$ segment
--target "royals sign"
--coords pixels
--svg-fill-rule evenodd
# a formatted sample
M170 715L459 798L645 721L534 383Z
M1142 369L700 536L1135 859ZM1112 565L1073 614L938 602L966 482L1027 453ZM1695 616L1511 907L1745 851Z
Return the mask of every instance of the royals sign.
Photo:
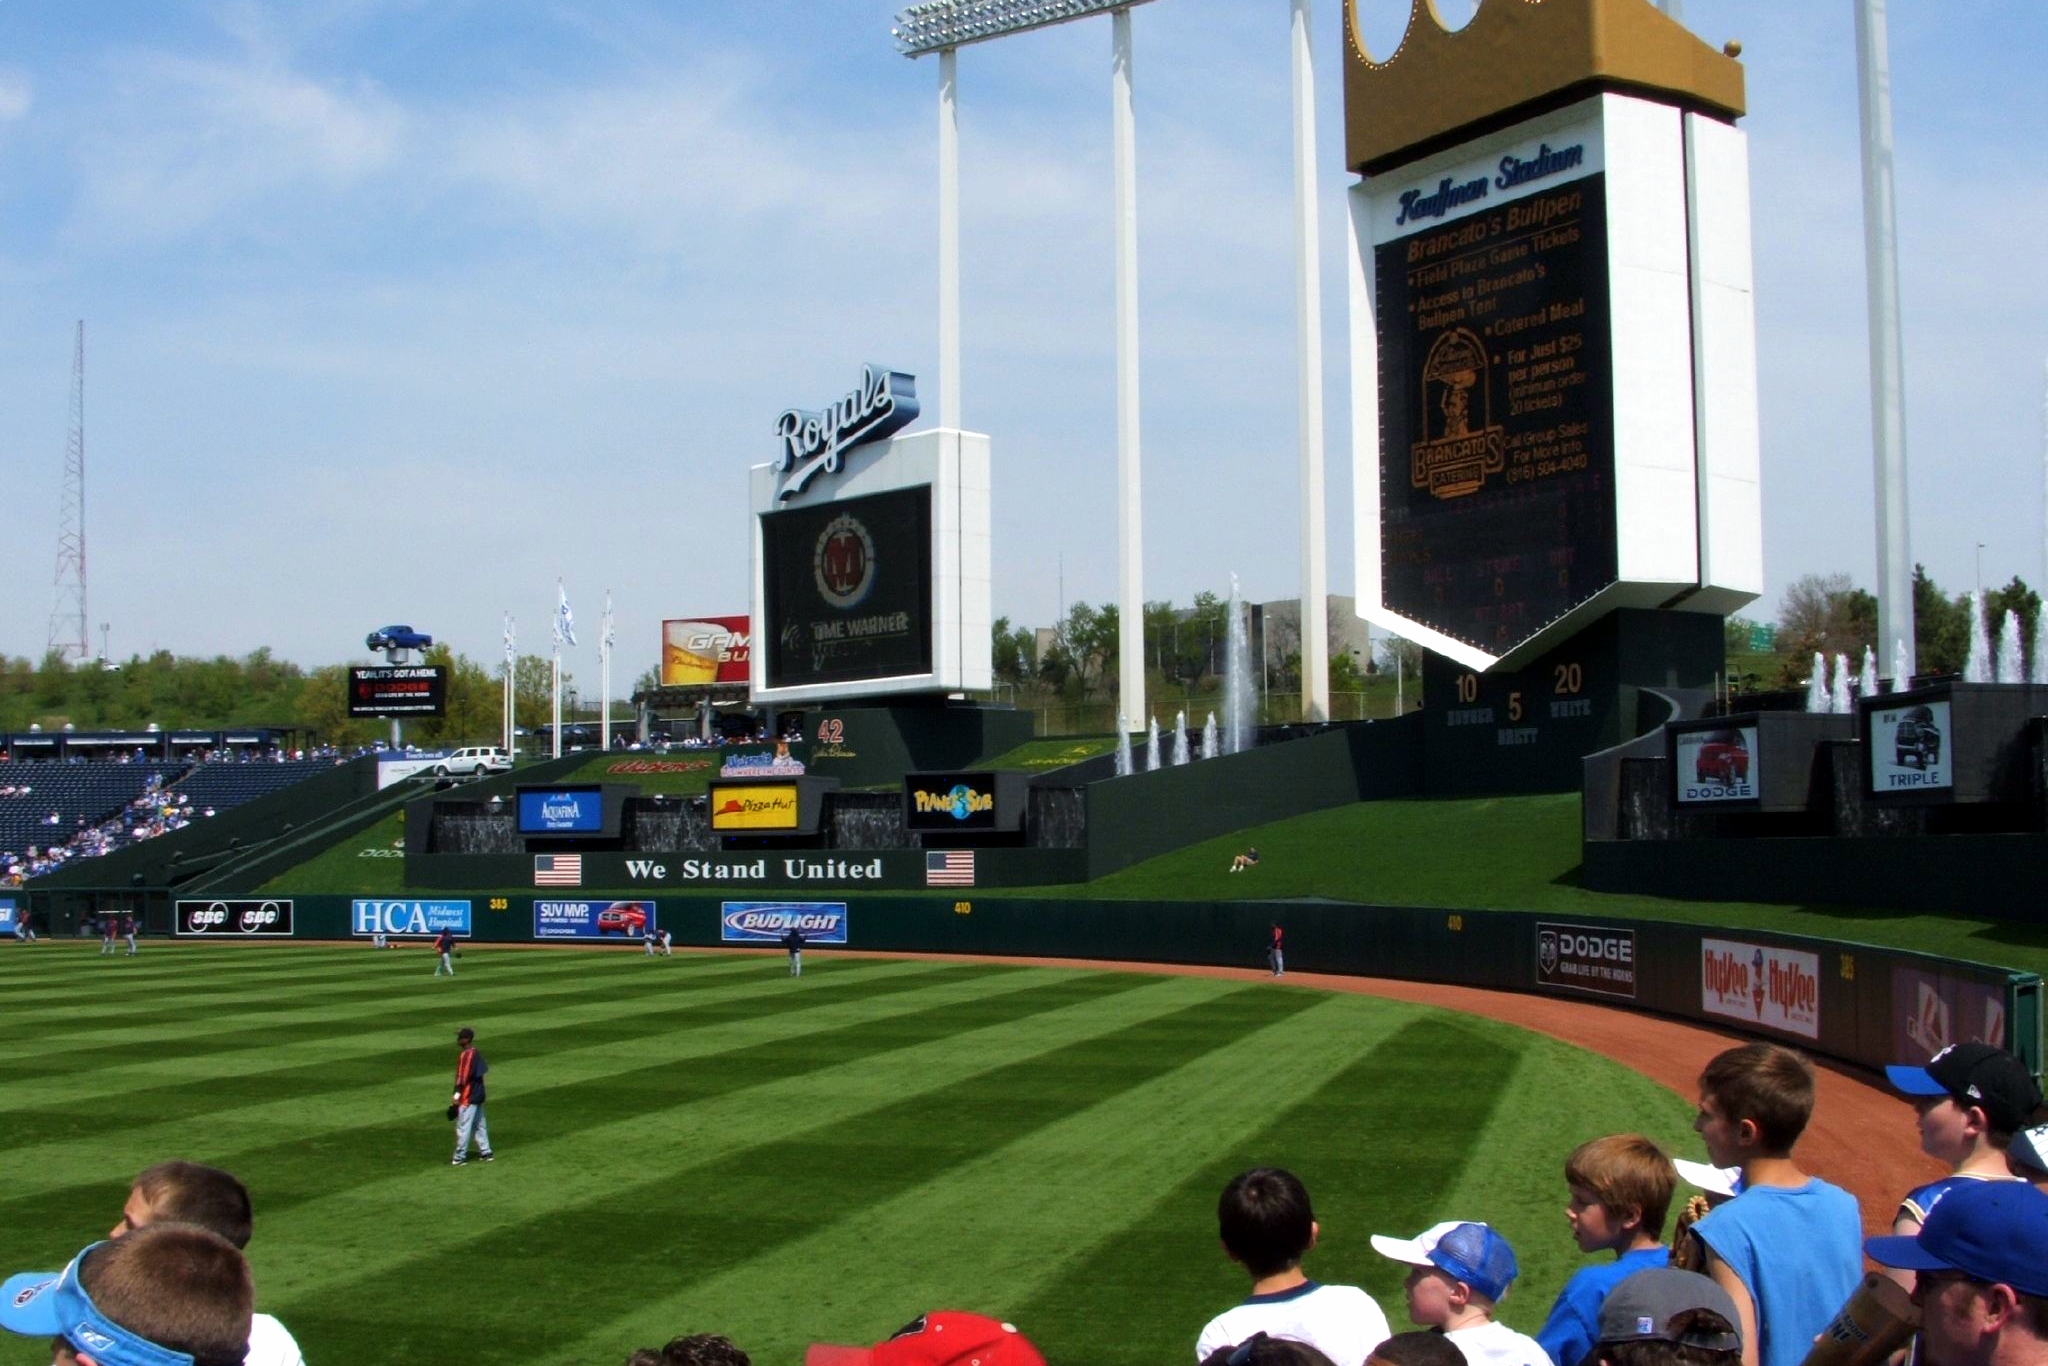
M790 408L778 418L777 433L781 445L773 467L780 476L775 498L780 501L800 493L820 470L836 474L843 467L844 452L856 446L885 439L912 422L919 414L913 376L871 363L864 367L860 385L821 413Z

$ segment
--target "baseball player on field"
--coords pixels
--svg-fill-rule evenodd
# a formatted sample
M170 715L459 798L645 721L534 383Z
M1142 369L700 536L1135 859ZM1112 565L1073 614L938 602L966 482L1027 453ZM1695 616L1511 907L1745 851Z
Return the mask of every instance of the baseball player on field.
M460 1166L468 1162L468 1151L473 1136L482 1161L494 1161L494 1152L490 1144L485 1113L485 1077L488 1071L488 1064L475 1046L473 1029L464 1026L457 1033L459 1055L453 1095L449 1109L450 1118L456 1121L456 1145L451 1165Z
M433 947L438 956L435 976L446 975L452 977L455 973L452 962L455 939L451 930L444 928L433 942Z

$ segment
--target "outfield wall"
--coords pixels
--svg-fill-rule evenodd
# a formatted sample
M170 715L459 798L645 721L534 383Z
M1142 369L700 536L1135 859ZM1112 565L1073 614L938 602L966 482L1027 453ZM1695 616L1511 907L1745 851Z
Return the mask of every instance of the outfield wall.
M1262 967L1271 925L1284 927L1290 969L1521 991L1662 1014L1795 1045L1817 1054L1869 1068L1928 1056L1947 1043L1981 1037L2010 1048L2039 1070L2041 1059L2040 977L1899 950L1794 936L1718 930L1663 921L1583 919L1519 912L1371 906L1333 902L1226 902L1082 901L1000 897L977 900L964 888L960 896L819 896L817 904L761 897L769 908L814 904L842 909L846 948L890 952L938 952ZM196 938L241 938L240 914L282 907L289 938L367 939L378 916L388 928L458 916L475 942L607 942L637 953L630 935L594 933L597 916L613 899L564 890L559 901L541 894L474 899L356 901L339 896L217 903L227 909ZM731 948L724 911L737 903L710 896L655 893L624 905L650 909L679 945ZM279 917L255 915L252 937L281 937ZM579 933L563 935L564 907L581 907ZM828 955L840 946L813 937L812 949Z

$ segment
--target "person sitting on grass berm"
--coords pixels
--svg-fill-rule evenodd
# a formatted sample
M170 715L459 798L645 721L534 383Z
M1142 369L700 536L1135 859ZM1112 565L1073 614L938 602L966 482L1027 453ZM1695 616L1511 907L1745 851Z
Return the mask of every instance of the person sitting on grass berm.
M1228 871L1233 872L1242 871L1257 866L1260 861L1260 856L1256 847L1249 847L1245 852L1235 855L1232 860Z

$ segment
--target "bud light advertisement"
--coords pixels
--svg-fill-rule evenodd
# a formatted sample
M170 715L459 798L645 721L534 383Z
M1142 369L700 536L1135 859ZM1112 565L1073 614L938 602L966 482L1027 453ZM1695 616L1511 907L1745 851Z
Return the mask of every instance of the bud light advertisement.
M848 907L845 902L788 902L728 901L722 903L721 938L725 943L780 944L788 930L796 929L808 943L846 945L849 941Z

